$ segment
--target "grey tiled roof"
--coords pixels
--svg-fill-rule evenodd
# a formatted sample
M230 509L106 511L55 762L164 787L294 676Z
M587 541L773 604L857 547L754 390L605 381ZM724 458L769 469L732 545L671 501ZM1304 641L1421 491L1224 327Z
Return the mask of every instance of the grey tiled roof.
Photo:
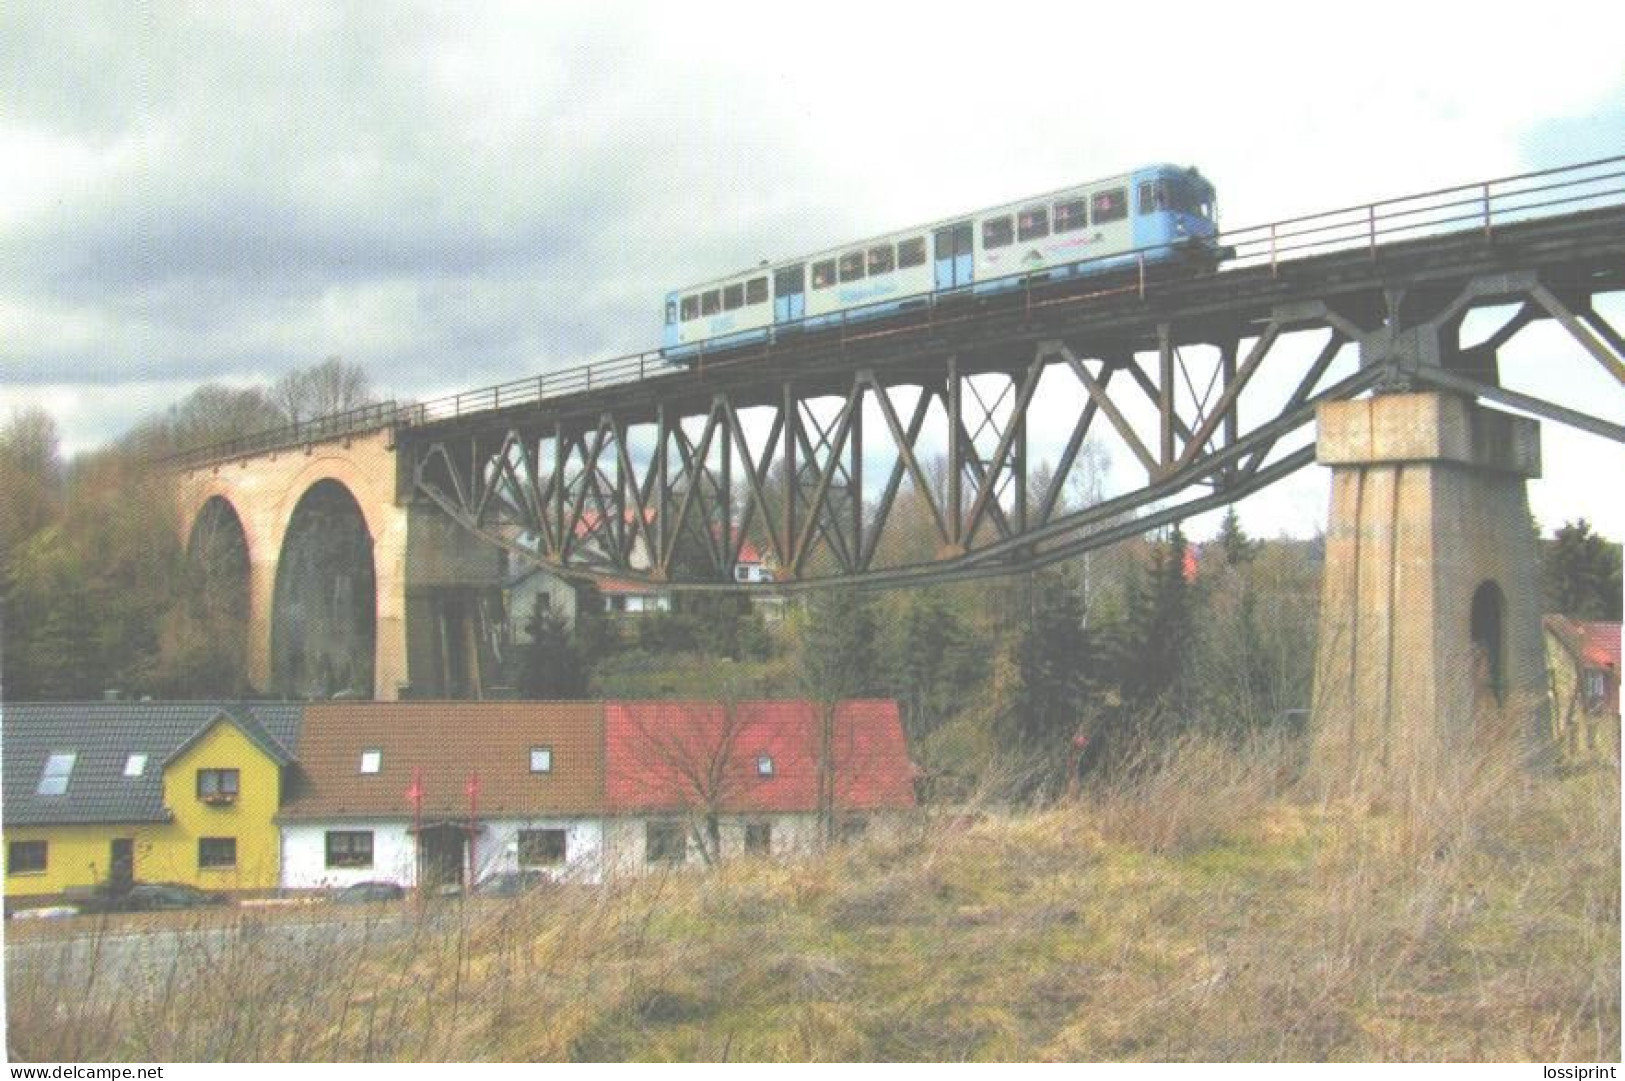
M280 764L287 764L297 743L304 707L294 702L185 702L0 703L0 763L3 767L4 826L166 821L162 796L162 779L164 764L224 713L233 718L246 735ZM37 795L41 774L51 753L71 752L77 755L64 796ZM123 776L130 754L147 754L146 770L137 778Z

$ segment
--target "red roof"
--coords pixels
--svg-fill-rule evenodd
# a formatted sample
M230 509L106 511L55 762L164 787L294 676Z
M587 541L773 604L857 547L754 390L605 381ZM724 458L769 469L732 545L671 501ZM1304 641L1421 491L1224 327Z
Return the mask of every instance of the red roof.
M1621 658L1621 624L1616 622L1577 622L1582 635L1584 662L1588 665L1610 669L1616 673L1620 672Z
M819 810L820 709L811 701L760 701L739 703L646 701L606 703L606 789L609 812L670 811L710 806L725 812L811 812ZM830 756L834 763L835 807L852 811L914 807L913 776L897 705L891 700L854 700L836 705Z

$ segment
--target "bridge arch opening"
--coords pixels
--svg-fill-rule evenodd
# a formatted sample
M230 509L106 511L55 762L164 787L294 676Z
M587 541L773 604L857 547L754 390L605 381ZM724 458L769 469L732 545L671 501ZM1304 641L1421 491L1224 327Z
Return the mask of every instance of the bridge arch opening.
M373 697L377 602L372 540L359 504L346 486L330 479L313 484L300 499L291 515L277 566L272 609L271 660L272 691L290 698Z
M1497 705L1503 704L1505 697L1505 600L1503 592L1495 581L1487 580L1479 585L1473 594L1469 618L1469 631L1472 644L1474 693L1477 700L1491 700Z
M246 650L250 613L250 560L246 530L233 504L219 495L209 498L198 511L187 539L181 608L166 627L167 650L187 675L192 692L228 696L240 693L247 688Z

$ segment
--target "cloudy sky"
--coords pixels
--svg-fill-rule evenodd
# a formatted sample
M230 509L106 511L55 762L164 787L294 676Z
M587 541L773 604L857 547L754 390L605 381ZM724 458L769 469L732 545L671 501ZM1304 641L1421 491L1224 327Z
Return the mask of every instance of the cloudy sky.
M990 10L976 5L124 3L68 4L7 0L0 13L0 412L39 403L57 417L68 453L90 448L208 381L253 385L334 354L364 366L383 393L420 398L655 346L667 288L752 264L1161 160L1195 163L1218 185L1224 222L1236 226L1619 152L1625 144L1625 82L1612 3L1564 4L1562 19L1486 18L1481 6L1359 5L1336 15L1319 6L1076 4ZM1547 524L1584 514L1616 537L1625 536L1625 501L1601 497L1579 474L1625 473L1625 453L1595 437L1551 437L1535 512ZM1323 480L1259 504L1262 532L1324 513ZM1565 394L1593 404L1618 388L1577 374Z

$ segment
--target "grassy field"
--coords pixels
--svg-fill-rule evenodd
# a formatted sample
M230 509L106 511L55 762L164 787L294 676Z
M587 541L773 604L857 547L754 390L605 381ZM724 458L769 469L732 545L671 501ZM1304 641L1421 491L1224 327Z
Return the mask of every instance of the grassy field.
M1618 1060L1620 1053L1620 790L1617 770L1554 778L1480 762L1431 795L1325 800L1303 790L1275 758L1191 745L1163 769L1045 810L924 813L908 832L792 863L735 862L716 871L655 876L601 888L559 888L502 904L483 901L393 940L309 957L270 952L242 933L191 974L140 994L80 995L81 984L8 969L9 1049L13 1059L984 1060Z

